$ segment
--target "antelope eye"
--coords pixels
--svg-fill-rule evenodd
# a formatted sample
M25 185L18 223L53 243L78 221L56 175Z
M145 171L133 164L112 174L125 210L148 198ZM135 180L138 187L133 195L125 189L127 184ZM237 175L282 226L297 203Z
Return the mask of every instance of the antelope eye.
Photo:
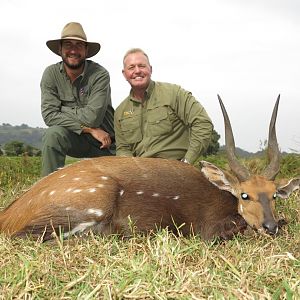
M247 193L241 193L241 198L244 200L249 200L249 197Z
M274 193L273 195L273 199L276 199L277 197L277 193Z

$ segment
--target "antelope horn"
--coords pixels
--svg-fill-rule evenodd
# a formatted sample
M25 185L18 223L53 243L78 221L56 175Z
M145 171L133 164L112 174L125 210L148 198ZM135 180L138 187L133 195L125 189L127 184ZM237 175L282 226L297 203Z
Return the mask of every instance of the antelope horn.
M279 94L273 110L273 111L269 127L268 148L268 154L269 164L264 171L263 174L266 178L270 180L274 180L280 169L280 162L279 164L280 157L280 153L277 141L276 132L275 126L276 122L278 107L280 98L280 94Z
M232 129L228 115L220 96L218 94L218 98L222 111L224 120L225 132L225 146L229 165L232 171L233 171L240 182L245 181L250 177L250 174L248 170L242 165L239 162L235 155L235 144Z

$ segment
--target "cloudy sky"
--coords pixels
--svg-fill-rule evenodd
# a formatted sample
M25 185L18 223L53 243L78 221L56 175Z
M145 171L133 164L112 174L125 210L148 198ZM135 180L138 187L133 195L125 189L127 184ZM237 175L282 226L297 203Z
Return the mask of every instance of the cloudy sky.
M282 150L296 149L300 152L300 106L300 0L151 0L97 0L81 1L53 0L49 1L29 0L1 0L0 36L1 46L0 64L1 68L0 124L7 123L14 125L26 124L35 127L45 127L40 111L40 90L39 85L42 73L47 65L58 62L60 58L51 52L45 45L46 40L59 38L64 25L71 21L80 22L83 26L89 41L98 41L102 46L101 51L93 59L101 64L110 72L113 106L116 107L128 95L129 87L122 75L122 59L125 52L131 47L141 47L148 53L153 69L153 80L176 83L193 93L206 109L211 117L223 143L223 121L216 94L220 94L230 116L237 146L249 151L257 151L260 147L260 141L264 141L267 137L268 124L275 101L280 92L281 98L277 122L278 141Z

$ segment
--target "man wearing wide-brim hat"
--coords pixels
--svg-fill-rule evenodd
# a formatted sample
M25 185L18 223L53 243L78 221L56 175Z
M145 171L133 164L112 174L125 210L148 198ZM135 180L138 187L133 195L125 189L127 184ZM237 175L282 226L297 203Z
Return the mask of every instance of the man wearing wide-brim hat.
M109 73L104 67L93 61L87 59L97 54L100 49L100 44L95 42L88 42L81 24L72 21L63 28L60 39L49 40L46 44L50 50L61 57L62 61L47 67L44 72L41 81L41 111L45 123L48 127L43 137L42 156L42 175L45 176L59 168L64 166L66 156L79 157L94 157L108 155L114 155L114 131L113 123L114 111L112 107L110 81Z

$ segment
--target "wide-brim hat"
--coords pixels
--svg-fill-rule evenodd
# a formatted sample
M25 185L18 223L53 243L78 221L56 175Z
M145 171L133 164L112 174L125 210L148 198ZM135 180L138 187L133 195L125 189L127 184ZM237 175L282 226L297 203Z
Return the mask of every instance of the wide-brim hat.
M87 43L88 47L87 56L85 57L89 58L97 54L102 46L98 43L94 42L88 42L87 39L86 35L81 24L76 22L71 22L67 24L66 24L62 31L60 39L50 40L46 42L47 47L53 52L58 55L60 56L61 55L59 51L60 49L61 41L64 40L69 39L82 41L86 43Z

